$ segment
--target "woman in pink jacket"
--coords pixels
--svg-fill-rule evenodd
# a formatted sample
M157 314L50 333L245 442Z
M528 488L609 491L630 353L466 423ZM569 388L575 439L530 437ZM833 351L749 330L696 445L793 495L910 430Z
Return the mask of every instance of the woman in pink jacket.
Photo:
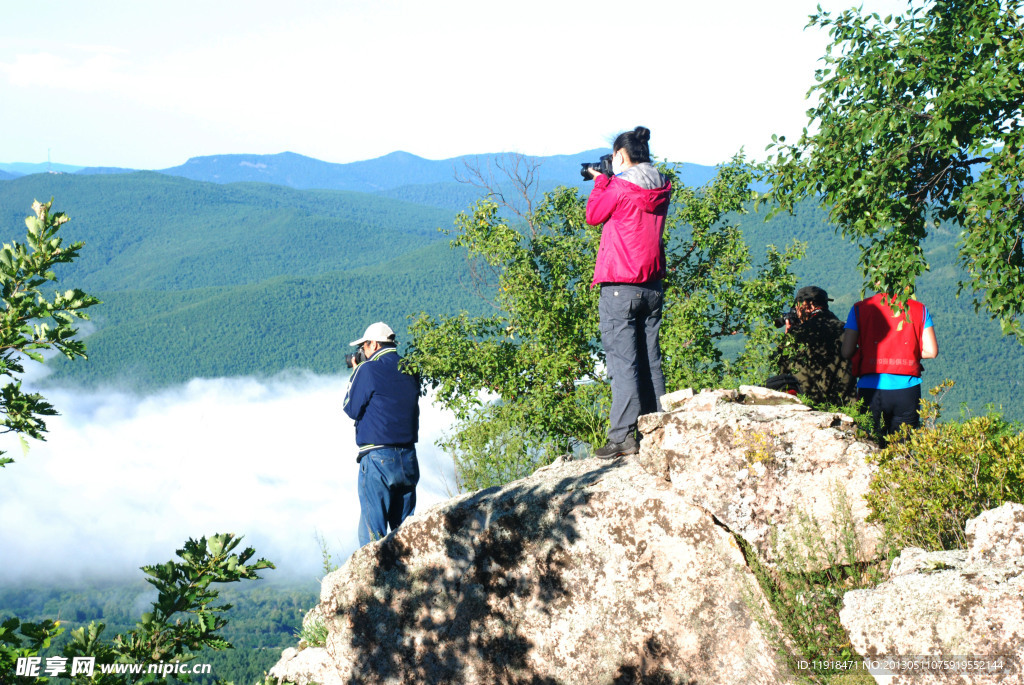
M600 329L612 391L611 417L607 444L595 451L596 457L611 458L637 453L639 448L636 432L638 416L660 410L660 398L665 391L658 338L663 298L662 279L665 273L665 255L662 233L671 197L671 185L651 162L648 143L651 131L638 127L618 135L613 146L613 176L609 177L590 167L589 173L596 183L587 203L586 222L591 225L604 224L592 283L601 287L599 302Z

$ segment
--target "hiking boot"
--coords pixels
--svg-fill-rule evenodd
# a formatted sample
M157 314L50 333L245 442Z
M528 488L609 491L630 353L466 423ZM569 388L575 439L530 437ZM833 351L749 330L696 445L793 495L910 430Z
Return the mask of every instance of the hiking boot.
M602 447L595 450L594 455L599 458L610 459L628 455L637 454L639 450L639 446L637 441L633 436L629 435L621 442L617 443L609 442Z

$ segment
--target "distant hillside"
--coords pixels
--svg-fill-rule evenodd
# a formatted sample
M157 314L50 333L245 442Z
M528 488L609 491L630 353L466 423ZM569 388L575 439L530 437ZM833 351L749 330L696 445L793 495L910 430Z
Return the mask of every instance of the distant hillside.
M96 293L104 302L93 315L97 330L88 337L89 362L55 363L51 381L150 389L202 377L269 376L286 369L307 369L322 375L344 370L344 355L354 351L347 343L358 337L369 323L383 319L397 331L400 344L409 341L405 334L409 317L423 310L438 314L454 314L465 309L480 313L483 305L467 288L464 252L452 252L446 243L440 242L370 266L303 277L283 276L248 285L164 292L134 290Z
M299 189L328 189L370 193L388 193L408 187L447 185L442 195L464 194L473 187L457 182L456 176L465 177L467 164L485 171L498 169L510 156L504 153L467 155L441 160L428 160L409 153L399 151L374 159L343 164L331 163L289 152L270 155L234 154L194 157L181 165L157 171L163 174L219 184L250 182L265 183ZM525 156L530 163L539 163L537 178L543 191L561 185L580 185L580 165L584 162L596 162L609 149L595 149L571 155L558 155L543 157ZM128 174L137 171L129 168L13 163L0 165L0 181L50 171L83 175ZM680 171L683 182L689 185L701 185L714 176L716 167L683 164ZM433 206L449 206L432 199L424 203Z
M24 163L16 162L14 163L0 163L0 171L9 173L16 177L19 176L50 172L61 173L75 173L83 167L72 165L45 162L37 163Z
M83 175L119 174L130 173L137 171L136 169L117 167L85 167L75 172L76 174Z
M302 189L336 189L371 193L384 192L405 186L418 186L436 184L456 184L456 175L464 175L466 163L482 169L495 168L506 156L502 154L467 155L443 160L429 160L404 152L395 152L375 159L344 164L330 163L288 152L272 155L224 155L192 158L180 166L162 170L166 174L215 183L264 182ZM540 163L537 176L548 188L560 185L577 185L581 183L580 166L582 162L596 162L608 149L597 149L576 154L525 158ZM683 180L690 185L699 185L714 176L714 167L683 165Z
M481 196L480 190L470 185L453 182L438 182L440 183L409 185L403 186L376 193L380 196L436 208L446 209L454 212L465 211L475 203Z
M0 183L0 239L23 237L24 221L34 199L56 198L55 208L71 215L68 237L87 241L85 256L69 267L65 279L87 289L107 291L135 290L176 290L249 284L280 276L303 276L378 264L442 239L437 227L451 225L454 213L372 195L329 191L302 191L260 184L214 185L150 172L90 176L39 174Z
M95 331L89 338L89 363L54 363L53 380L97 384L115 382L143 389L204 377L271 373L289 368L305 368L328 374L342 368L347 346L371 321L385 319L404 332L406 317L421 310L452 313L479 306L479 300L459 286L465 275L464 253L451 251L437 228L451 226L454 212L372 195L337 191L303 191L263 184L214 185L147 171L132 174L90 176L38 174L0 184L0 240L24 239L24 219L34 198L56 198L55 208L72 216L65 238L87 242L81 258L61 271L61 283L82 287L105 301L92 312Z

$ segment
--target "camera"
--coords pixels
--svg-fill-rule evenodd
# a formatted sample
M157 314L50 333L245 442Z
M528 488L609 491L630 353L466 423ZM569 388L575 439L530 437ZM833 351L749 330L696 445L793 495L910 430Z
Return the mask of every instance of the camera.
M799 318L797 313L794 309L790 309L781 316L774 319L773 323L775 327L783 327L788 321L790 327L795 326L799 323Z
M586 180L591 180L589 173L591 169L599 173L609 177L614 176L612 161L614 155L608 154L602 156L598 163L581 163L581 176Z
M360 347L355 354L346 354L344 357L345 363L348 368L353 369L359 364L367 360L367 358L364 354L362 348Z

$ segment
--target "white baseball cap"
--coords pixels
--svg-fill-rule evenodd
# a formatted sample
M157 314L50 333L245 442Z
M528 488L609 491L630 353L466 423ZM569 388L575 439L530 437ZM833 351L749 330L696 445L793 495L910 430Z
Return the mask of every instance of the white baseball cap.
M361 338L351 342L350 346L357 346L369 341L382 342L395 342L395 333L388 325L382 322L377 322L370 325L366 330Z

